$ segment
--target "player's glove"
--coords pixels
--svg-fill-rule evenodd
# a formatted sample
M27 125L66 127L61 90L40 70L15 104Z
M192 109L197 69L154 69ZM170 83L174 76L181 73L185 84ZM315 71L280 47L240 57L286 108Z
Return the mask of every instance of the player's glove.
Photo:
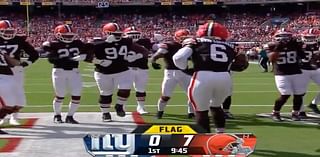
M157 63L153 62L152 65L153 69L159 70L160 68L161 70L161 65Z
M80 62L78 61L84 61L86 59L87 55L85 54L80 54L82 55L78 55L76 56L71 58L71 60L76 61Z
M93 59L92 63L97 64L103 67L107 67L112 64L112 61L110 60L105 60Z

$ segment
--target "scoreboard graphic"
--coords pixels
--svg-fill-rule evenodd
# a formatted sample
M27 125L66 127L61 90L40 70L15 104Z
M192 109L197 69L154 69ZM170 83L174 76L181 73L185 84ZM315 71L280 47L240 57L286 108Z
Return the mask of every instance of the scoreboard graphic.
M226 134L212 134L198 133L191 127L187 125L151 125L148 129L144 128L139 130L147 130L141 133L121 134L111 134L113 133L102 135L88 135L83 138L85 146L89 154L96 157L103 157L116 155L127 156L136 155L140 156L169 155L213 155L211 156L220 155L231 155L241 157L249 156L254 150L256 143L256 138L252 133Z

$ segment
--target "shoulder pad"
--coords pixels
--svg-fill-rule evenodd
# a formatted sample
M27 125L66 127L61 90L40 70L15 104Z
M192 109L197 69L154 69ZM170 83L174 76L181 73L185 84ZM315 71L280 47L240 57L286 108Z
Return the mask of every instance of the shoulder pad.
M27 36L24 34L17 34L16 37L23 41L26 41L27 40Z
M194 45L198 42L193 38L189 38L185 39L182 43L182 46L189 45Z

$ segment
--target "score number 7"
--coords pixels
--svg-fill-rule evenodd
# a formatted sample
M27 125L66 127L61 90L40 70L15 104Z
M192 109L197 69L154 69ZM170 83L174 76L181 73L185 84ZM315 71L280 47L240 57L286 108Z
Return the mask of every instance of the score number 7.
M188 146L191 142L194 136L195 135L184 135L184 137L186 140L183 146Z

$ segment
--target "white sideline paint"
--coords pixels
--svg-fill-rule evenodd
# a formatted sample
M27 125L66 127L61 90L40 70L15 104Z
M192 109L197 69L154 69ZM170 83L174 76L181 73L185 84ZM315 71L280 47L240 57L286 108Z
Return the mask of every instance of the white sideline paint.
M105 123L101 121L101 113L95 112L86 113L82 112L77 112L74 117L82 124L54 124L52 121L53 117L53 113L21 113L20 116L21 119L28 118L39 118L34 127L32 128L7 128L2 130L9 132L9 135L1 135L2 138L11 137L20 137L24 138L20 144L13 153L0 153L0 157L92 157L86 151L84 146L82 137L89 133L92 134L121 133L130 133L136 126L130 112L126 117L122 118L117 117L114 112L112 114L113 122L107 122ZM65 118L65 114L63 114L63 118Z
M43 105L26 105L25 108L45 108L52 107L52 105L50 104L45 104ZM269 105L232 105L232 107L270 107L274 105L271 104ZM86 108L98 107L98 104L86 105L82 105L81 103L80 107L81 109L81 107ZM165 107L185 107L188 105L173 105L169 104ZM131 107L135 107L137 105L133 104L129 104L125 106ZM150 107L157 107L157 105L144 105L149 108ZM287 104L283 107L292 107L292 104ZM67 108L69 107L67 105L63 105L65 106L61 106Z
M277 93L279 92L275 90L272 90L268 91L233 91L233 93ZM32 92L28 91L24 93L37 93L42 94L40 93L46 94L50 94L54 92L52 91L34 91ZM93 93L95 94L99 92L97 91L84 91L81 93L86 93L88 94ZM146 92L150 94L155 93L161 93L161 91L148 91ZM172 93L179 94L185 94L185 92L183 91L175 91ZM316 93L320 91L318 91L306 91L309 93ZM131 91L131 93L135 93L135 91Z

